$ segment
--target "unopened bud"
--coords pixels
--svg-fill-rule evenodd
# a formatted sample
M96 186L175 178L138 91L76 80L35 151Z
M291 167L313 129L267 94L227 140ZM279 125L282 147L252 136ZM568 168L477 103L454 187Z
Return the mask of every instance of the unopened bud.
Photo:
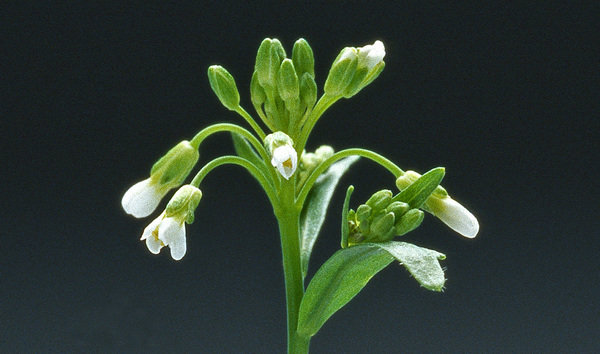
M373 210L378 211L385 209L389 205L391 201L392 196L392 192L389 190L381 190L373 194L365 204L369 205Z
M234 79L230 73L222 66L214 65L209 67L208 72L209 81L211 87L223 105L230 110L236 110L239 106L240 98L238 90Z
M202 192L198 188L191 185L184 185L177 191L167 205L166 210L165 208L166 217L170 217L174 216L183 220L190 225L194 220L194 212L198 205L202 197Z
M337 96L342 95L343 92L353 79L357 67L358 59L356 48L347 47L342 50L333 63L325 83L324 88L325 93L332 96Z
M313 52L307 41L301 38L296 41L293 48L292 55L292 59L297 72L299 77L305 73L307 73L314 78L314 59Z
M278 91L280 96L282 100L288 102L299 99L299 86L298 77L295 70L292 60L288 59L284 59L281 63L278 75Z
M424 213L420 210L416 209L412 209L407 212L396 222L395 226L396 234L401 236L415 229L420 225L424 218Z
M155 181L163 188L169 189L179 186L187 177L195 165L199 157L197 149L192 146L189 141L182 141L170 150L159 160L153 165L150 174L150 178Z

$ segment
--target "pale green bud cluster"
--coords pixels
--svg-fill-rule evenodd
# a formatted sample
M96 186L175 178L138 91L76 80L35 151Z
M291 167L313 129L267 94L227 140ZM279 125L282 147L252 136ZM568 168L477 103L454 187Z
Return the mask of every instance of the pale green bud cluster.
M312 109L317 99L317 88L314 79L314 59L312 49L304 39L297 40L293 48L291 59L286 57L286 53L279 40L267 38L261 44L257 53L255 67L251 82L251 97L253 105L259 114L265 117L272 127L277 130L289 133L302 124L304 115Z
M298 181L297 179L298 186L302 186L308 177L321 163L334 154L334 150L331 146L323 145L316 149L314 153L304 151L301 155L298 168Z
M411 209L409 204L395 200L390 190L381 190L372 195L365 203L360 205L355 211L351 209L348 214L349 232L348 241L349 245L364 242L383 242L391 240L395 236L401 236L417 228L421 223L424 217L423 211L416 209Z
M170 150L153 165L150 174L150 179L162 189L168 190L176 187L182 184L192 170L199 158L198 150L191 145L189 141L182 141Z
M194 213L202 197L202 192L198 188L191 185L184 185L176 192L167 205L165 211L165 217L174 217L178 219L183 220L188 224L194 223Z
M334 61L331 68L324 87L324 92L328 95L336 97L340 96L342 97L349 98L355 95L363 88L372 82L382 71L385 65L383 58L385 55L385 50L382 42L377 41L373 44L359 48L351 47L347 47L342 50Z

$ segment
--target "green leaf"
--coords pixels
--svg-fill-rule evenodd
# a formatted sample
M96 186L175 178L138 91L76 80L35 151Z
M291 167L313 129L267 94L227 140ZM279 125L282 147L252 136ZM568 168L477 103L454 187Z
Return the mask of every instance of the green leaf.
M246 138L239 134L232 132L231 134L233 141L234 148L237 154L241 157L246 159L258 168L266 179L270 181L269 172L269 168L265 162Z
M309 259L314 245L326 216L328 206L336 186L339 180L352 164L358 160L358 157L352 156L338 161L330 166L324 173L319 176L308 195L303 208L300 221L301 233L301 266L303 278L307 274Z
M353 297L359 293L373 276L392 262L394 258L388 251L370 244L364 244L343 249L336 252L330 259L325 262L312 279L300 304L298 326L298 331L301 335L313 336L332 315L350 301Z
M350 198L354 190L354 186L350 185L347 190L345 200L343 204L342 214L341 229L341 248L347 248L348 246L349 227L348 224L348 214L349 208Z
M391 201L401 201L409 204L411 209L416 208L420 208L422 205L441 182L445 174L445 170L442 166L429 171L420 177L407 188L394 197Z
M429 290L438 291L442 291L445 281L444 273L438 260L446 259L445 255L436 251L414 245L409 243L403 242L390 241L390 242L372 244L387 252L401 263L421 285Z

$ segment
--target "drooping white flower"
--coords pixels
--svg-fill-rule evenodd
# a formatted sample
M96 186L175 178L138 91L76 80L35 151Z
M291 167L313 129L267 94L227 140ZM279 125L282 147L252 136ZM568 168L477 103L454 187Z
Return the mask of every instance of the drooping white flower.
M291 145L287 144L276 147L273 151L271 161L273 168L274 166L285 179L289 179L293 174L296 170L297 166L297 153Z
M148 248L153 254L158 254L163 247L168 246L170 249L171 257L175 260L181 260L186 253L186 233L183 219L175 217L167 217L164 212L147 226L142 235L141 240L145 240Z
M479 230L479 224L475 216L459 203L450 197L440 185L427 199L423 205L422 209L429 212L438 218L453 230L466 237L471 238L475 237ZM396 181L396 185L400 190L404 190L421 176L419 173L412 171L406 171L404 175L400 176Z
M378 64L382 61L385 55L385 47L381 41L377 40L373 44L362 47L358 49L359 64L367 67L369 71Z
M135 184L127 190L122 199L122 206L125 211L137 218L142 218L151 214L156 208L164 196L169 191L161 188L149 178Z
M477 234L479 230L479 224L475 216L464 207L449 196L441 197L431 196L426 200L426 205L430 212L452 229L462 235L469 238L474 238Z

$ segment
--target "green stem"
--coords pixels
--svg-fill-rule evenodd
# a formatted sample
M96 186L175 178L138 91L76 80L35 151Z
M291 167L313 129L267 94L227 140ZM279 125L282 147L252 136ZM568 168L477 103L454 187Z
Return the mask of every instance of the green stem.
M203 167L196 175L190 184L196 187L198 187L206 176L215 168L227 164L237 165L246 168L251 175L256 178L261 186L264 190L273 206L277 201L277 195L272 184L261 172L256 166L249 161L238 156L232 156L228 155L219 157L212 160Z
M242 116L251 126L258 135L262 141L264 139L266 135L264 132L256 122L246 110L240 106L236 109L236 112Z
M404 174L404 171L391 161L383 156L367 149L357 148L350 148L338 152L333 155L324 161L313 171L304 184L296 199L296 203L297 207L302 208L306 198L317 178L328 168L337 161L343 158L351 156L361 156L369 159L377 163L391 172L394 176L396 178Z
M299 309L304 293L304 285L301 270L300 255L299 221L300 213L300 209L295 207L294 202L294 196L295 192L294 181L290 180L283 183L278 197L280 202L274 209L278 222L280 231L284 273L286 293L287 317L288 341L288 354L299 354L308 353L310 337L305 337L298 334L297 328Z
M322 114L334 103L342 97L340 96L332 96L324 94L318 101L311 112L309 116L300 133L300 137L296 140L296 145L299 151L304 150L307 140L314 126Z

